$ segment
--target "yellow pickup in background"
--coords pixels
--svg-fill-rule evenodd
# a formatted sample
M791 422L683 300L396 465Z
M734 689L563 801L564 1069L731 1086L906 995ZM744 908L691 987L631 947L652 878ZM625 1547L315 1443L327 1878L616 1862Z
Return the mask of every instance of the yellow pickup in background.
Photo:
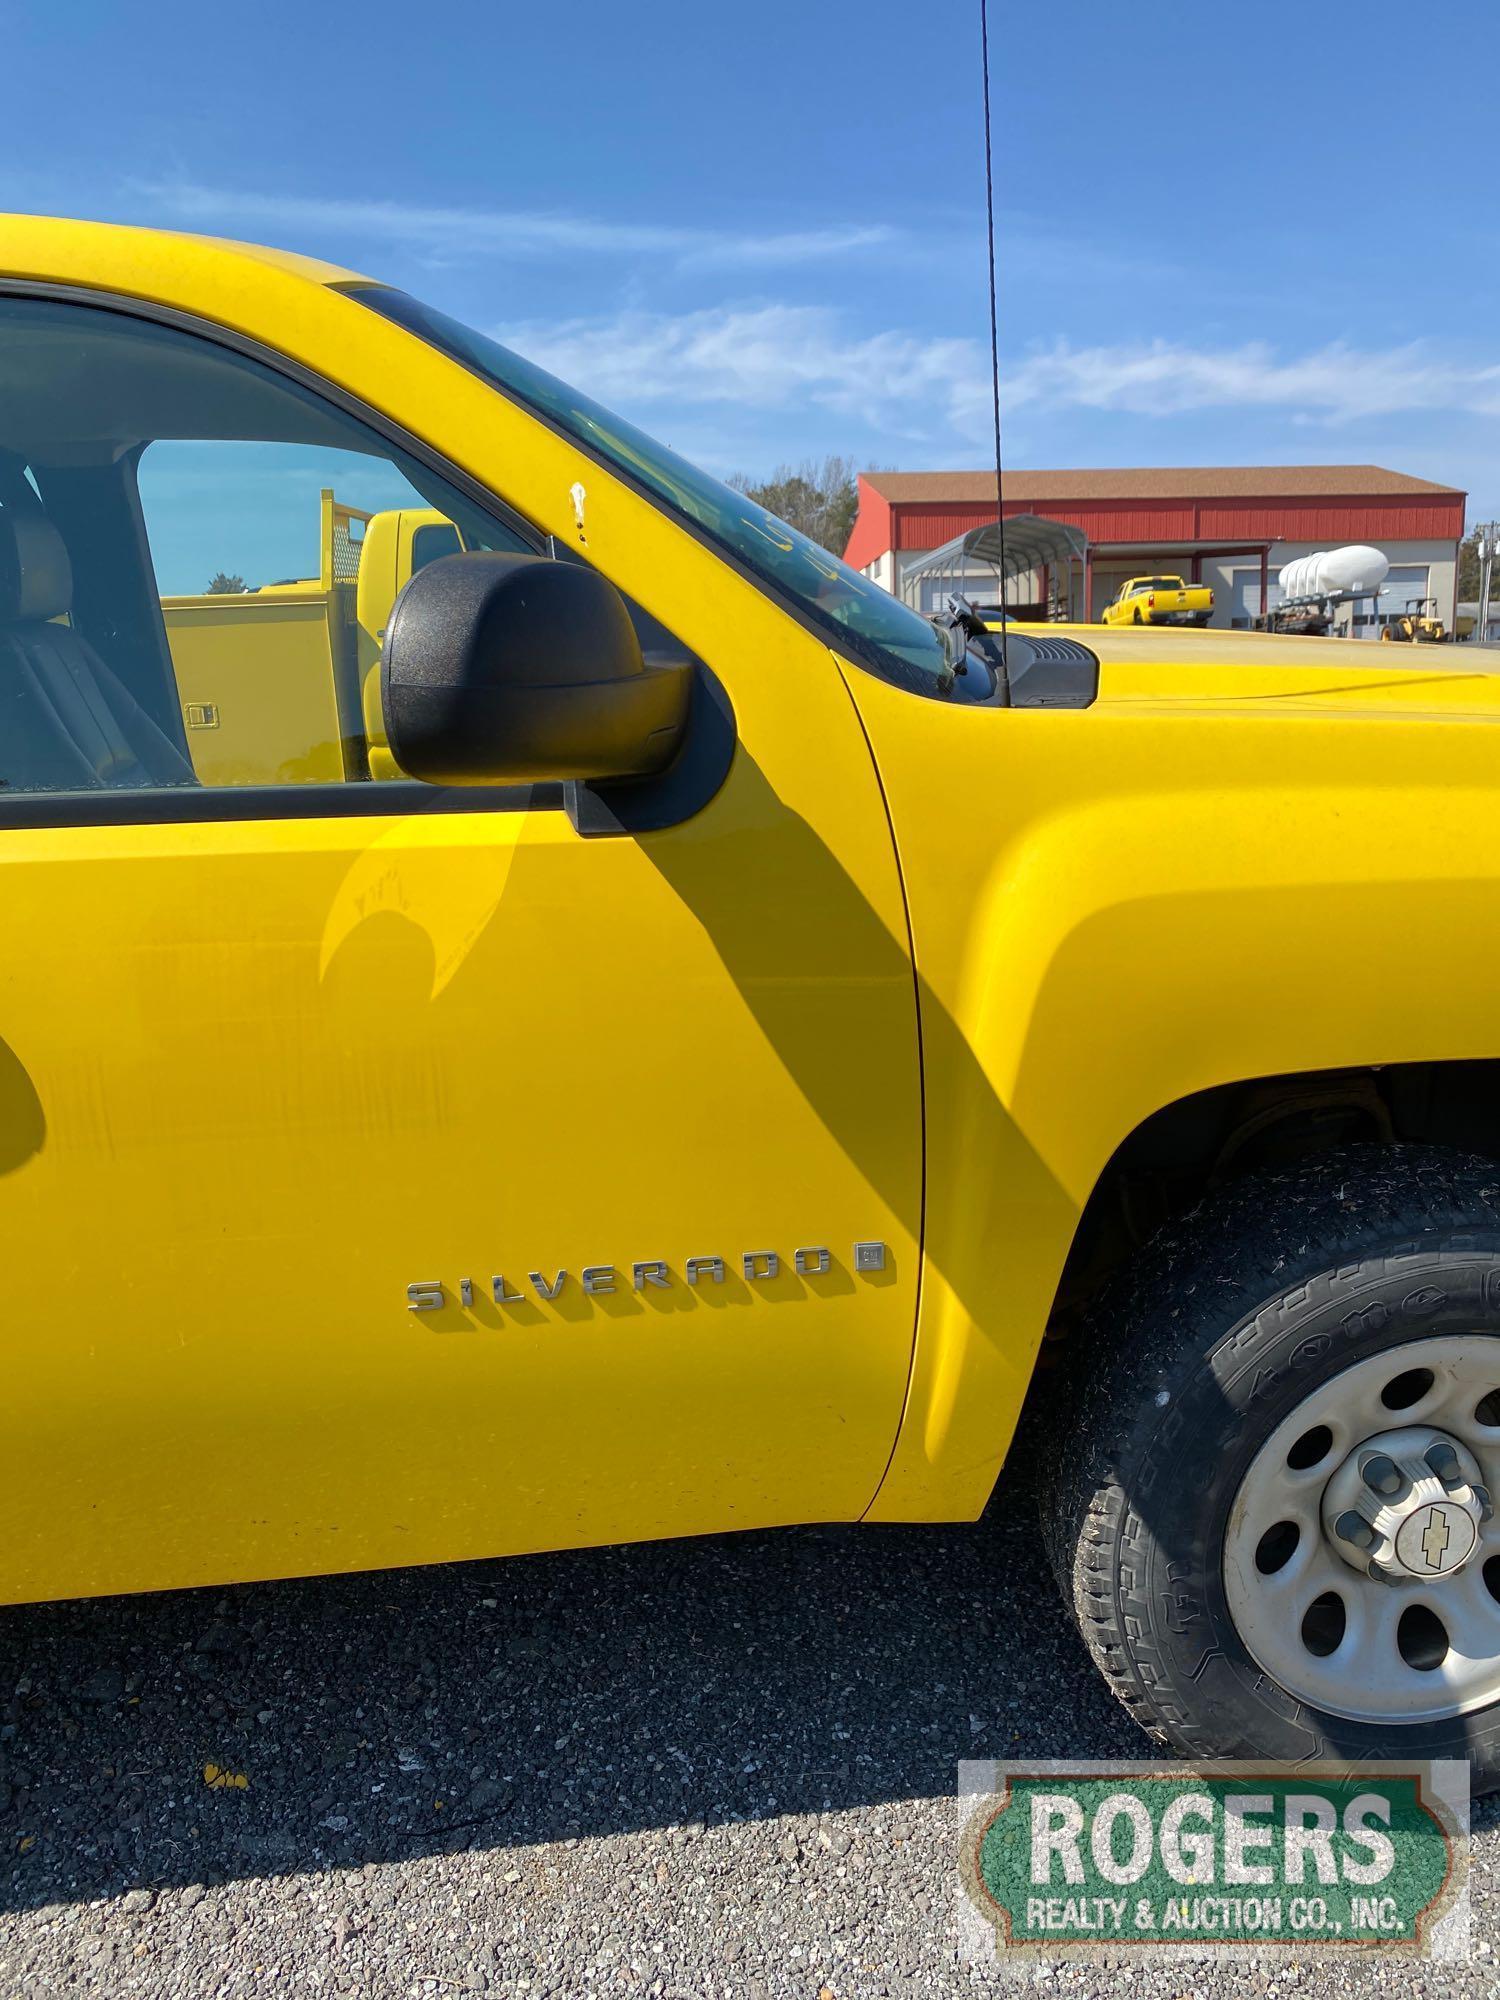
M1179 575L1158 575L1128 578L1101 615L1104 625L1184 624L1202 627L1208 625L1213 609L1213 592L1208 586L1186 583Z

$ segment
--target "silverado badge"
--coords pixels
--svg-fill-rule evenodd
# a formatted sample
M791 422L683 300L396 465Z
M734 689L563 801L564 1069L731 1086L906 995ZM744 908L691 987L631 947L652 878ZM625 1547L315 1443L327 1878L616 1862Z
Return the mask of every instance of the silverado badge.
M556 1300L573 1275L565 1268L553 1272L529 1271L520 1289L501 1273L488 1279L487 1291L496 1306L519 1305L532 1295L544 1301ZM635 1260L628 1266L629 1284L636 1291L670 1288L680 1280L666 1259ZM681 1281L690 1286L725 1283L730 1261L717 1254L689 1256L682 1264ZM745 1281L761 1284L782 1275L783 1259L778 1251L765 1249L741 1253L738 1264ZM581 1267L577 1280L584 1294L610 1294L626 1282L626 1268L608 1264L592 1264ZM450 1292L442 1281L421 1281L406 1286L406 1303L411 1311L438 1311L449 1303ZM835 1261L826 1245L796 1248L791 1257L790 1269L800 1277L817 1277L831 1273ZM886 1270L888 1249L884 1242L867 1240L852 1245L853 1271L868 1275ZM452 1290L458 1304L466 1308L474 1305L475 1280L464 1276Z

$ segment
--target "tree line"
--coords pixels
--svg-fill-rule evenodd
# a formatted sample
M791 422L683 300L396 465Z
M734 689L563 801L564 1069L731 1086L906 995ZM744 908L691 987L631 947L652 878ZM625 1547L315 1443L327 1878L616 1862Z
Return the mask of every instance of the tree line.
M806 459L799 465L781 464L765 479L737 472L729 477L728 484L831 553L841 557L850 537L858 506L856 461L843 456L831 454L820 459Z

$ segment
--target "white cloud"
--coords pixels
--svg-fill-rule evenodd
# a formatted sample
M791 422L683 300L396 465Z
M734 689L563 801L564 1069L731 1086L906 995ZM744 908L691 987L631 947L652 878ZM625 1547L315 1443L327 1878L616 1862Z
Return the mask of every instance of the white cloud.
M260 228L403 244L426 253L486 253L519 256L576 255L664 255L695 264L744 267L796 264L888 244L894 232L880 225L852 224L762 234L725 232L653 223L619 223L570 213L422 205L378 199L290 196L213 187L193 182L135 182L129 188L159 213L200 228Z
M1224 349L1200 349L1168 341L1134 345L1074 347L1064 342L1027 356L1007 382L1011 402L1061 404L1152 417L1171 416L1214 408L1278 408L1337 422L1419 410L1464 410L1483 415L1500 414L1500 366L1472 367L1419 342L1377 351L1332 344L1299 356L1281 357L1265 342Z
M929 412L970 394L975 349L966 339L931 339L892 331L864 337L842 332L837 316L824 308L768 305L742 308L708 308L677 316L628 311L606 321L525 322L496 328L496 337L608 403L689 405L723 403L770 411L808 402L875 423L892 421L903 407Z
M625 312L608 319L518 323L496 329L497 337L603 400L628 408L724 404L762 411L817 405L897 435L929 434L936 427L979 442L989 436L990 381L987 349L976 339L887 331L858 335L828 308L776 305L711 307L679 315ZM1343 423L1427 409L1500 415L1500 366L1472 366L1421 344L1374 351L1334 345L1286 357L1261 342L1222 349L1161 342L1035 348L1003 370L1005 409L1082 409L1164 419L1201 411L1264 408L1323 423Z

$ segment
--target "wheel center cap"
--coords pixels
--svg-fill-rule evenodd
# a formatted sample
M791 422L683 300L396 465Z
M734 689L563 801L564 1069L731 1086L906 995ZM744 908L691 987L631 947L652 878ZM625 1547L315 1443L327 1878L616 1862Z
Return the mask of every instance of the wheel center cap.
M1473 1515L1461 1504L1444 1500L1421 1507L1402 1522L1395 1536L1395 1552L1402 1565L1412 1574L1444 1575L1459 1567L1472 1551L1478 1539L1478 1524Z
M1323 1495L1322 1520L1330 1543L1349 1565L1382 1582L1410 1580L1441 1581L1462 1568L1478 1546L1481 1525L1493 1512L1478 1462L1458 1439L1431 1426L1417 1425L1375 1434L1353 1448L1331 1477Z

